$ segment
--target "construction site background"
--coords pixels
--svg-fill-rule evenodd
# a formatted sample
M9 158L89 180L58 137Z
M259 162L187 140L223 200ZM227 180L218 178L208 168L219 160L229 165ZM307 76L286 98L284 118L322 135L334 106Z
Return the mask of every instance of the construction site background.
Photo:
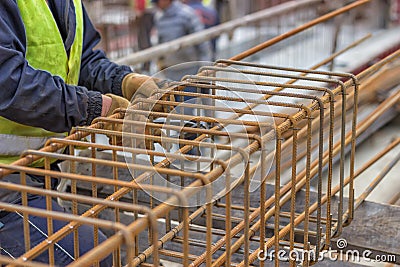
M88 13L96 27L102 36L102 40L98 47L104 50L111 59L119 58L135 52L139 51L139 15L135 8L135 4L136 0L83 0L84 4ZM398 24L400 20L400 0L381 0L377 1L373 1L359 11L358 17L367 21L372 27L383 28L387 28L394 24ZM247 1L237 0L214 0L206 2L215 9L217 2L220 2L220 10L219 14L221 23L235 19L282 3L289 2L289 0L251 0ZM150 1L147 1L147 13L156 12ZM337 1L327 1L327 7L332 8L338 5ZM156 45L154 30L151 34L153 36L152 41L153 45ZM224 48L224 44L218 44L219 49ZM319 12L323 13L324 9Z

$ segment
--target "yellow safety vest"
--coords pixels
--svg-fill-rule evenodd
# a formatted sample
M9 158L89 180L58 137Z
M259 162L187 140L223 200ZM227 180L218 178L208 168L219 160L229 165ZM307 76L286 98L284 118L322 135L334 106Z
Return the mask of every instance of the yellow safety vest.
M76 24L75 37L68 57L61 35L56 22L45 0L18 0L17 2L25 28L27 43L26 53L25 57L29 65L35 69L47 71L55 76L60 76L68 84L77 85L79 77L83 40L83 13L81 0L73 0L76 16ZM18 159L21 153L28 149L40 149L50 137L64 137L66 133L54 133L43 129L20 124L9 120L0 116L0 162L8 164ZM37 162L35 166L42 165Z
M211 6L211 0L204 0L202 1L205 6Z

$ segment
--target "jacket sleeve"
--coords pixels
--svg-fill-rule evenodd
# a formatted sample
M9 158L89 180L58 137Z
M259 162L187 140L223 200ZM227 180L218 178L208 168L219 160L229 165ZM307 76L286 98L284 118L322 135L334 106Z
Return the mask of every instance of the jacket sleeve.
M112 93L118 95L122 95L121 86L123 77L131 72L130 66L118 65L112 62L108 59L103 51L94 49L95 47L100 41L100 36L91 22L85 10L84 11L84 40L82 54L82 60L79 84L91 90L99 91L104 94L107 93Z
M19 15L19 11L16 1L0 1L0 116L21 124L43 128L50 131L57 132L62 132L69 131L73 126L89 124L92 119L100 115L101 111L101 94L98 92L91 92L82 86L74 86L66 85L62 79L57 76L53 76L48 72L32 68L25 59L26 47L26 37L23 23Z

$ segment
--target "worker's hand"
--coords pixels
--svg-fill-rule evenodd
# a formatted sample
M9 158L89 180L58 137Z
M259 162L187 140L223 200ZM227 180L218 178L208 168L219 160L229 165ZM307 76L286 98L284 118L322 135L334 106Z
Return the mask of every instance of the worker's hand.
M110 94L105 94L107 95L102 95L102 111L101 115L104 116L108 116L112 115L115 110L119 108L126 109L127 109L130 103L129 101L122 97L116 95ZM123 123L115 123L114 125L111 123L107 123L104 127L105 130L122 132L123 127ZM122 143L122 136L116 136L114 140L112 135L107 135L109 139L109 144L116 145L121 145Z
M112 115L115 110L119 108L126 109L127 109L130 103L128 100L122 97L115 95L111 94L110 94L103 95L102 100L103 100L102 115L103 116L108 116Z
M139 98L145 98L145 99L150 97L154 94L156 90L162 89L166 89L170 85L170 81L159 79L153 78L149 76L135 73L132 73L125 76L122 83L122 93L125 98L131 101L133 101ZM150 109L157 112L168 112L168 106L164 105L156 104ZM175 101L174 96L172 95L165 96L160 98L164 100Z

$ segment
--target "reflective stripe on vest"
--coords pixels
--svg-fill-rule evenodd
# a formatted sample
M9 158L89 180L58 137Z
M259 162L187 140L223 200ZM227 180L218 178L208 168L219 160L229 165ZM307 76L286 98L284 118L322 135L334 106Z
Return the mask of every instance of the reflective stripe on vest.
M73 0L75 11L76 23L75 38L70 50L69 59L65 49L63 41L55 20L45 0L17 0L18 5L25 28L27 43L26 53L25 57L29 65L35 69L47 71L55 76L60 76L68 84L77 85L79 77L83 39L83 13L81 0ZM60 137L60 133L53 133L43 129L24 125L14 122L0 116L0 163L9 163L11 158L15 159L15 155L19 155L24 151L28 149L37 149L42 147L48 138L55 137Z
M0 134L1 141L0 146L0 154L6 156L19 156L22 151L29 149L38 149L42 148L45 144L49 137L43 137L23 136ZM58 137L60 138L64 137L64 134L59 134ZM58 136L53 136L56 137Z

